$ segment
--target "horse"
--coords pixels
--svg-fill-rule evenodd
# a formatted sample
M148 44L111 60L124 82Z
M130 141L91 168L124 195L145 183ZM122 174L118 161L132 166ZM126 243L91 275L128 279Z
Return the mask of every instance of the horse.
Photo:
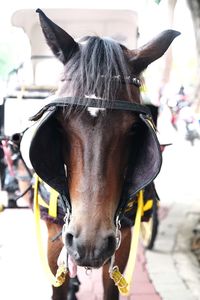
M53 300L66 300L69 278L77 275L77 265L87 269L103 267L102 273L104 293L103 300L119 299L119 292L109 274L110 263L113 257L122 273L125 269L130 249L132 223L125 213L129 201L139 191L152 182L159 172L161 167L161 160L160 147L149 110L142 104L140 95L141 75L148 65L163 55L179 32L172 30L165 30L145 45L135 50L131 50L111 38L95 36L86 36L77 41L69 34L47 17L43 11L38 9L40 24L46 41L53 53L63 64L63 71L59 88L56 93L44 107L32 118L38 124L31 142L29 152L30 158L33 168L40 178L60 194L61 209L64 213L64 220L60 223L46 220L48 231L48 260L52 273L56 273L58 260L68 258L68 266L69 272L62 286L53 288L52 295ZM58 236L62 230L62 237Z

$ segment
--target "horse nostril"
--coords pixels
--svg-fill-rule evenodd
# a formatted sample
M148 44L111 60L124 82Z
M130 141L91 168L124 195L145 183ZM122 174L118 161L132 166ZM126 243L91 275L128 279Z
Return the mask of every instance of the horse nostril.
M67 233L66 236L66 243L70 248L72 246L73 242L73 235L71 233Z
M114 235L111 235L107 237L107 246L108 250L112 252L113 251L115 250L116 246L116 239Z

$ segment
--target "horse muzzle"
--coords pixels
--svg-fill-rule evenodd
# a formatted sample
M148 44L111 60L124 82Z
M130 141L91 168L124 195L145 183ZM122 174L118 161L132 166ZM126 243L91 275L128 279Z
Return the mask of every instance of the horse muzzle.
M79 233L79 234L72 231L67 231L64 237L64 241L67 251L68 255L72 258L72 261L76 264L80 266L92 268L100 268L114 253L116 251L117 241L115 233L112 231L105 232L103 236L100 234L92 234L92 239L89 231L87 235Z

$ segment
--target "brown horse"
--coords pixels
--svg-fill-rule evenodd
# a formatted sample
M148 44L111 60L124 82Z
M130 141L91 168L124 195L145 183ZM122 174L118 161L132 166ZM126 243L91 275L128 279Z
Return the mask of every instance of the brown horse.
M50 241L62 230L62 224L47 221L49 237L48 250L49 265L55 275L57 268L57 260L64 245L68 255L70 276L75 276L77 265L89 268L103 268L104 300L119 299L118 291L109 275L110 258L115 254L115 263L123 273L129 253L131 237L131 223L125 213L128 202L138 191L150 183L159 172L161 164L161 158L159 146L148 109L140 104L140 74L151 63L163 55L173 40L180 33L173 30L166 30L147 44L136 50L131 50L111 39L94 36L84 37L78 43L67 33L48 18L41 10L37 10L44 35L49 46L57 58L63 63L64 69L60 87L54 99L37 114L34 119L41 119L30 147L30 158L34 169L43 180L60 193L62 207L66 214L63 234L63 238L57 238L54 242ZM53 288L52 300L67 300L67 292L68 278L60 288ZM119 221L122 223L120 247L118 233Z

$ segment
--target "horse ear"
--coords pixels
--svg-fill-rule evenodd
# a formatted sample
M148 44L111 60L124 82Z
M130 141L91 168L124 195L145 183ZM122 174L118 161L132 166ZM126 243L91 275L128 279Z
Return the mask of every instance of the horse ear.
M42 30L46 39L47 43L56 57L64 64L68 61L73 54L79 49L78 45L72 37L61 28L53 22L46 16L42 10L38 9L37 8L36 12L39 13L40 25L41 23Z
M162 56L166 51L176 36L180 35L180 32L173 30L166 30L162 32L159 35L143 46L139 48L136 50L130 51L133 56L130 60L131 63L133 67L136 74L138 74L148 67L148 65Z

